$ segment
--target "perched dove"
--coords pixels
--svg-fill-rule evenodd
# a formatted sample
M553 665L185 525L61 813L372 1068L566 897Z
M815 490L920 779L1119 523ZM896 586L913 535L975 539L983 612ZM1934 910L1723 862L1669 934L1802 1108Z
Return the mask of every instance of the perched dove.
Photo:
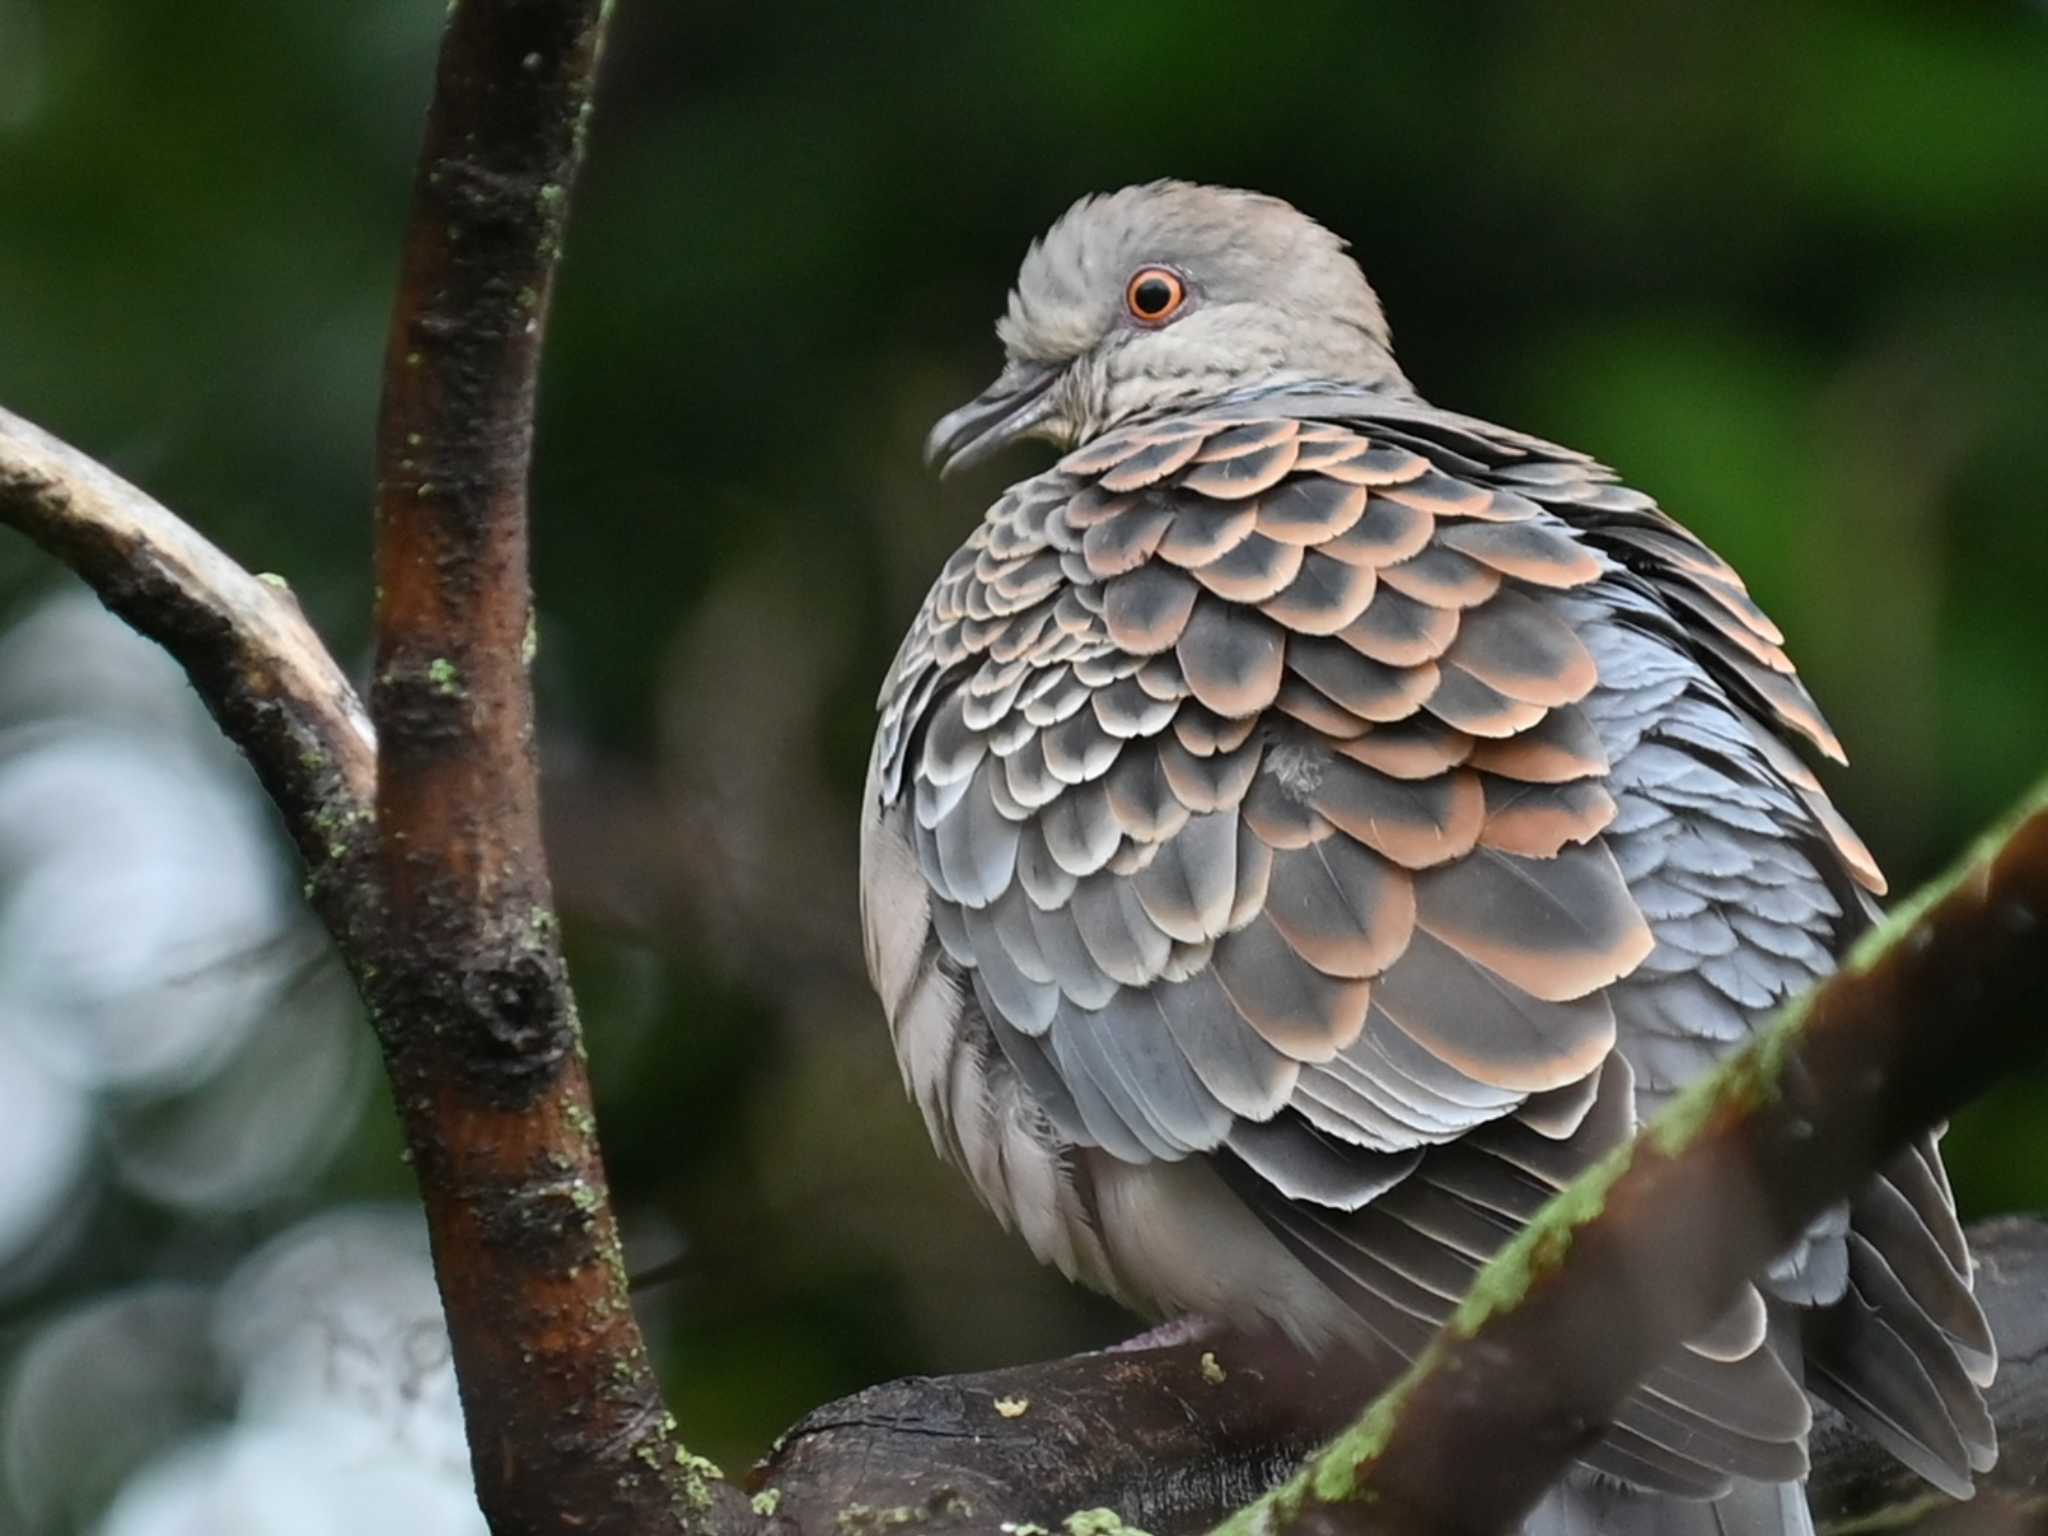
M865 948L906 1082L940 1150L1040 1259L1143 1310L1276 1326L1303 1343L1412 1356L1450 1314L1480 1264L1558 1188L1818 976L1873 915L1882 877L1791 744L1842 754L1737 573L1651 502L1578 452L1430 406L1402 375L1377 298L1338 237L1274 198L1166 181L1079 201L1028 253L998 329L1008 363L986 394L937 423L928 452L951 469L1028 436L1067 450L1056 466L1009 488L939 575L884 684L861 835ZM1962 1496L1996 1453L1983 1397L1995 1358L1934 1139L1922 1139L1783 1258L1731 1314L1648 1377L1577 1471L1530 1517L1530 1532L1807 1533L1804 1381L1937 1487Z

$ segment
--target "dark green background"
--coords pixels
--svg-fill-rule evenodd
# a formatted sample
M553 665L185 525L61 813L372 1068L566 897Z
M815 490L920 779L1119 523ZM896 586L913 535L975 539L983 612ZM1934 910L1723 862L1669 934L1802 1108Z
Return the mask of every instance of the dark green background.
M923 430L996 367L990 324L1025 243L1079 193L1169 174L1280 193L1350 238L1383 297L1409 374L1437 401L1579 445L1616 465L1734 560L1776 619L1855 761L1829 781L1902 890L1924 878L2048 764L2048 12L2027 3L1531 4L687 4L623 0L552 332L539 449L536 556L553 845L616 1181L638 1263L679 1259L680 1278L648 1299L673 1400L695 1445L739 1462L804 1407L884 1375L994 1363L1106 1339L1127 1323L1039 1273L930 1158L860 970L854 883L855 806L876 683L927 581L1003 479L1037 462L1025 451L943 490L918 463ZM369 451L382 327L441 0L0 0L0 399L137 478L253 568L284 572L342 657L367 648ZM307 1208L408 1187L381 1094L344 1158L314 1187L194 1233L130 1203L3 1320L10 1339L77 1298L172 1267L201 1277ZM1969 1211L2048 1206L2048 1083L2010 1085L1959 1123L1949 1146ZM23 600L55 578L24 545L0 541L0 580Z

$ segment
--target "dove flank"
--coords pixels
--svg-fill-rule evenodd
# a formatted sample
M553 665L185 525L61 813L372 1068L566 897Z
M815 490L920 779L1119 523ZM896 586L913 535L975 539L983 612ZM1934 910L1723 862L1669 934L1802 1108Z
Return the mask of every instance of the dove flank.
M992 389L933 429L930 457L957 466L1029 437L1067 449L1058 464L1009 488L940 573L884 682L862 826L863 932L905 1080L940 1152L1039 1259L1152 1315L1198 1313L1393 1362L1412 1358L1451 1314L1479 1267L1561 1187L1821 976L1872 919L1883 878L1792 745L1841 750L1739 575L1652 502L1579 453L1430 406L1400 374L1377 299L1335 235L1270 197L1159 182L1080 202L1030 250L999 328L1007 364ZM1996 1455L1983 1397L1995 1360L1935 1142L1923 1137L1650 1376L1526 1526L1540 1536L1639 1531L1805 1536L1806 1388L1828 1398L1925 1479L1960 1497Z

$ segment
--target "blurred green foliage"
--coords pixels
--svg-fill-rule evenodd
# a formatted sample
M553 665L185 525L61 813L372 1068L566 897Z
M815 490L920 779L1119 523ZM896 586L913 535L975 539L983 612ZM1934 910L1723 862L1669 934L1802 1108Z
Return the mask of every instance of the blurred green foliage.
M1574 6L1307 3L695 4L624 0L556 316L539 452L536 552L554 843L612 1156L637 1261L678 1270L646 1303L692 1443L739 1462L802 1408L885 1374L964 1367L1106 1339L1125 1323L1037 1272L929 1158L859 970L852 846L874 687L926 582L1022 454L943 492L917 462L923 429L995 368L990 325L1024 244L1079 193L1170 173L1281 193L1350 238L1385 299L1408 371L1435 400L1567 441L1611 461L1731 557L1778 620L1856 763L1830 780L1901 888L1921 880L2048 762L2048 8L2015 0L1805 0L1706 7L1675 0L1587 0ZM366 646L370 430L389 285L441 5L430 0L0 0L0 398L148 486L254 568L283 571L344 658ZM1950 1138L1957 1186L1971 1212L2048 1204L2048 1083L2012 1084ZM407 1187L381 1100L338 1165L295 1205ZM130 1245L130 1264L206 1272L282 1218L274 1210ZM15 1309L15 1330L111 1277L86 1256ZM25 546L0 542L0 581L21 596L53 580Z

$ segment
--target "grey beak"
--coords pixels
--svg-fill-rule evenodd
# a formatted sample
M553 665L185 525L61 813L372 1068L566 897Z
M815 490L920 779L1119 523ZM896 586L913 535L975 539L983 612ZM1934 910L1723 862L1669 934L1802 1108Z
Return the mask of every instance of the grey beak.
M925 447L925 462L938 467L942 477L983 462L1007 445L1029 435L1046 422L1052 413L1051 390L1061 375L1057 369L1041 364L1012 360L989 388L974 400L942 417L930 431Z

